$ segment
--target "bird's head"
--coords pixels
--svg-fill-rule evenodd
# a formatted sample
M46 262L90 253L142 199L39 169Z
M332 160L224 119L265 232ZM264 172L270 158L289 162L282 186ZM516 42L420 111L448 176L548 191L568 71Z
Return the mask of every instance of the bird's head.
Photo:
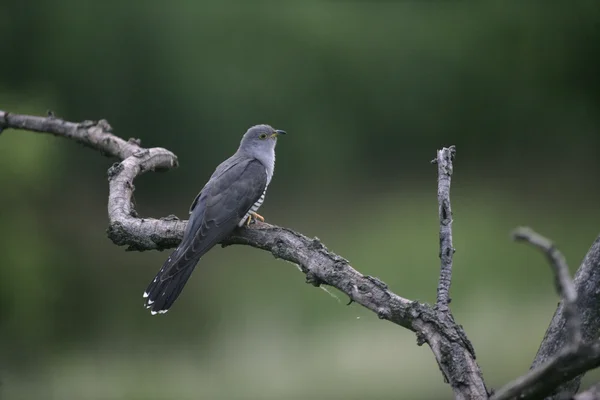
M268 125L257 125L248 129L242 138L240 145L240 149L251 155L255 156L269 152L273 152L276 145L278 136L287 133L281 130L277 130Z

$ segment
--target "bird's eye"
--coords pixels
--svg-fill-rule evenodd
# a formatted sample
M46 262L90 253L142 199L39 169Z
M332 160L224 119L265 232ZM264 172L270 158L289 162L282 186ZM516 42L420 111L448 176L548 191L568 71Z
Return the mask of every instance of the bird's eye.
M267 138L267 134L263 133L259 135L260 140L261 139L265 139Z

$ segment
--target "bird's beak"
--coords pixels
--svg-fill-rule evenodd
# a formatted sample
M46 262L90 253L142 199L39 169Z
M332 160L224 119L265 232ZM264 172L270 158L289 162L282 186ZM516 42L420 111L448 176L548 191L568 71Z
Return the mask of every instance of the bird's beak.
M275 138L279 136L280 135L285 135L286 133L285 131L281 130L275 130L273 134L272 133L271 138Z

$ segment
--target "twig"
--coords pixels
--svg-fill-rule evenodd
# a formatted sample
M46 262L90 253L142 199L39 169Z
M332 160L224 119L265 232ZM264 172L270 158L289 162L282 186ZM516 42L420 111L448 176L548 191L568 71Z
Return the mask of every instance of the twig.
M446 314L449 310L448 305L451 301L449 294L452 276L452 271L453 255L455 251L452 240L452 215L450 197L451 178L453 171L453 161L456 152L455 145L448 148L443 148L437 152L437 159L434 160L438 167L438 197L440 228L439 236L440 244L440 251L439 256L441 261L440 274L437 292L437 309L441 312Z
M514 240L527 242L540 249L547 257L555 276L555 283L558 294L562 297L565 309L566 326L568 331L569 345L575 347L580 343L582 338L581 331L581 320L577 308L577 294L572 280L569 275L569 270L564 257L551 241L535 232L531 229L526 227L516 229L513 233Z
M581 329L583 341L589 343L596 340L600 331L600 293L598 289L600 285L600 236L598 236L588 251L574 277L574 284L577 294L579 315L583 318L582 329ZM535 368L550 361L569 341L565 327L567 314L565 306L562 301L558 307L549 326L531 367ZM583 373L557 387L551 398L557 400L572 396L578 391Z
M330 251L317 239L311 239L293 230L264 223L257 223L247 228L238 229L221 245L242 244L271 252L274 256L295 263L306 275L306 281L315 286L325 284L335 287L346 294L350 299L375 312L380 319L384 319L416 332L419 344L428 343L446 380L451 386L457 399L486 399L488 395L472 346L461 327L451 319L440 319L438 313L429 305L405 299L390 291L382 281L362 274L350 266L348 261ZM56 119L13 114L0 111L0 129L13 128L49 133L69 138L123 160L110 168L109 173L110 188L108 213L110 222L108 234L115 244L128 246L129 250L161 249L175 247L181 239L186 222L172 216L161 219L138 218L131 202L134 177L146 171L161 168L174 168L177 164L177 158L167 150L159 148L143 149L134 141L127 142L110 134L107 123L88 123L76 124Z
M509 383L497 391L490 400L527 399L541 399L554 392L556 388L560 383L571 379L586 371L600 366L600 340L592 344L582 344L576 348L566 348L549 362L532 370L528 373Z
M577 294L564 257L551 241L535 232L531 228L522 227L515 230L512 235L514 240L527 242L538 248L546 255L551 266L555 277L556 290L562 298L565 314L565 322L567 329L568 345L555 354L555 357L546 363L533 369L527 374L511 382L496 392L493 399L497 400L510 399L516 397L520 399L529 398L538 398L552 393L560 383L573 378L583 372L600 365L600 342L596 342L591 345L586 345L582 343L581 321L577 308Z
M97 150L106 155L121 159L125 159L140 150L139 141L132 139L126 141L116 136L111 134L112 128L106 120L92 121L84 121L80 123L75 123L62 120L53 116L53 113L49 112L50 116L46 117L41 117L4 112L0 110L0 130L7 128L20 129L51 134L73 140L90 148Z

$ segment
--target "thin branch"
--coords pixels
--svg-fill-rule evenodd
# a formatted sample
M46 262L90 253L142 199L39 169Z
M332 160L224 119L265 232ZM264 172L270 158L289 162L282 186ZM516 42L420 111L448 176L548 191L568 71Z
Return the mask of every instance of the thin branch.
M600 365L600 341L596 341L591 345L582 343L581 320L577 308L577 294L564 257L551 241L535 232L529 228L523 227L515 230L512 235L515 241L524 241L540 249L547 257L555 276L556 290L562 298L565 314L568 341L566 346L554 355L548 362L533 369L527 374L509 383L495 393L492 399L497 400L509 399L517 397L521 399L530 398L539 398L552 394L560 383L569 380L586 371Z
M577 293L579 314L583 320L581 329L583 341L589 343L597 340L600 329L600 293L598 289L600 285L600 236L598 236L588 251L574 277L574 285ZM548 328L531 367L535 368L547 363L569 343L566 326L567 314L565 304L561 301ZM557 400L572 396L578 391L583 373L570 380L565 382L558 386L552 395L552 399Z
M568 267L564 257L551 241L535 232L531 229L526 227L516 229L513 233L514 240L527 242L540 249L547 257L555 276L555 283L558 294L562 297L564 305L568 339L570 345L575 347L580 343L582 338L581 329L581 320L577 308L577 294L573 282L570 277Z
M600 340L592 344L582 344L576 348L570 347L565 349L549 362L532 370L528 373L509 383L497 391L490 400L527 399L540 399L553 393L558 385L562 382L569 380L589 370L600 366Z
M450 318L440 319L435 309L429 305L406 299L390 291L385 283L376 278L365 276L350 266L348 261L327 249L317 238L311 239L293 230L264 223L257 223L249 227L235 230L230 237L223 241L222 245L242 244L271 252L274 256L295 263L306 275L306 282L315 286L330 285L345 293L355 302L376 313L379 317L416 332L418 344L428 343L446 380L450 384L457 399L486 399L488 395L472 346L461 327ZM0 129L13 128L49 133L73 139L124 161L113 165L109 171L109 237L116 245L127 245L129 250L165 249L175 247L181 239L186 223L173 216L160 219L139 218L130 201L134 190L133 179L144 171L177 167L177 159L170 151L160 148L142 149L136 141L127 142L112 135L106 122L76 124L59 120L53 117L44 118L0 112Z
M439 236L440 244L440 251L439 256L441 261L440 274L437 292L437 301L436 305L438 310L443 313L447 313L449 309L448 305L451 300L449 296L452 276L452 271L453 255L455 251L452 240L452 215L450 197L451 178L453 171L453 161L456 152L455 145L448 148L443 148L437 152L437 159L433 161L438 165L438 197L440 228Z
M140 150L140 141L136 139L130 139L126 141L116 136L111 134L112 128L106 120L92 121L84 121L80 123L76 123L65 121L56 117L50 112L48 117L41 117L4 112L0 110L0 132L6 128L20 129L51 134L73 140L88 147L99 151L105 155L115 157L121 159L125 159Z

